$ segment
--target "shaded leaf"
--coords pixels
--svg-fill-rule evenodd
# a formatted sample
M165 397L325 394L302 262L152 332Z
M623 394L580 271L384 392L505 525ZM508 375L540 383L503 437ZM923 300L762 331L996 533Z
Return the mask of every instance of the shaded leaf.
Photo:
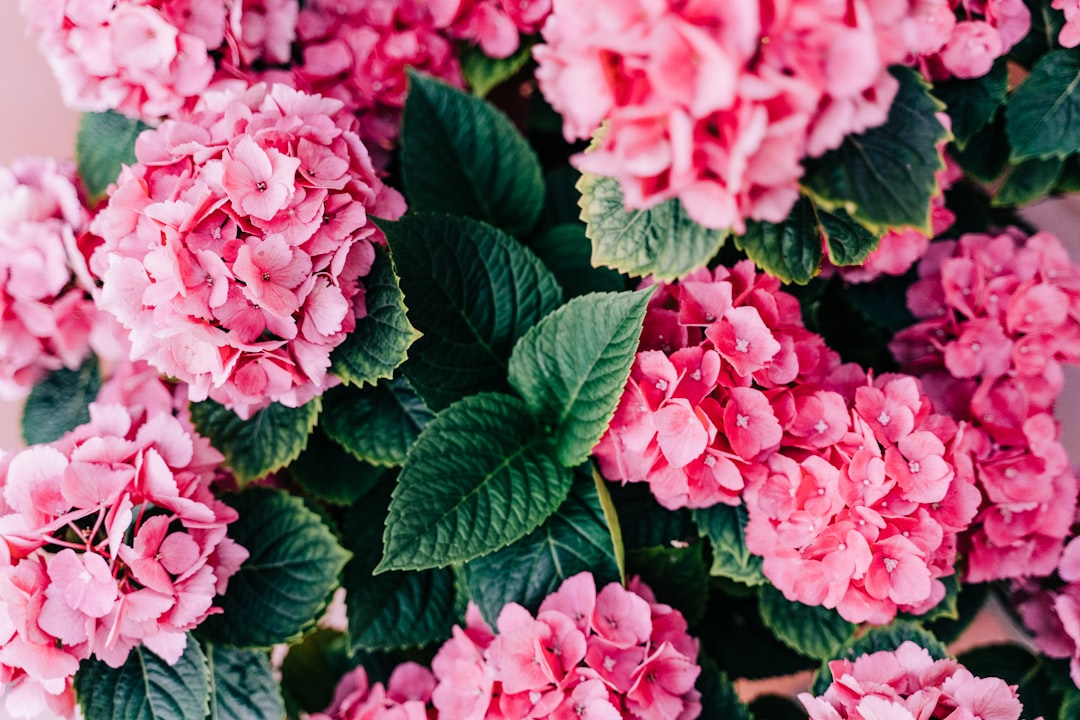
M630 550L627 554L628 575L639 576L653 590L660 602L670 605L681 611L689 624L694 626L704 618L708 597L709 572L703 554L704 543L698 542L686 547L663 546Z
M1008 88L1007 62L1003 56L996 61L990 71L981 77L970 79L951 78L934 83L932 91L945 105L951 121L951 128L957 147L962 149L966 147L971 138L989 122L999 107L1004 103Z
M380 381L376 386L360 389L336 388L326 393L323 399L325 407L322 426L326 434L347 450L358 460L380 466L397 466L403 464L408 450L433 415L404 378L391 381Z
M1053 188L1062 170L1063 160L1056 158L1026 160L1010 168L991 202L993 206L1008 206L1025 204L1045 197Z
M703 537L707 537L713 545L713 564L710 570L711 575L725 577L750 586L760 585L767 582L762 571L762 559L749 551L746 546L745 537L745 529L748 519L745 507L719 504L709 508L693 510L693 516Z
M801 196L786 220L781 223L749 222L744 235L735 237L735 244L762 270L786 283L806 284L819 272L822 259L821 229L811 201Z
M48 373L45 378L33 387L23 406L21 422L23 439L29 445L54 442L72 429L90 421L88 405L94 401L101 386L100 368L97 358L91 354L76 371L63 368Z
M765 585L759 591L759 607L763 621L781 641L802 655L824 661L835 658L842 647L850 641L854 634L856 626L845 620L834 610L787 600L781 592L772 585Z
M1070 49L1057 49L1047 53L1035 64L1027 78L1011 95L1005 111L1006 128L1012 151L1010 161L1017 162L1033 158L1053 158L1063 159L1080 147L1080 57Z
M607 267L594 267L590 261L591 247L580 222L555 226L538 235L529 246L551 271L563 289L565 299L594 292L620 291L626 287L625 278L617 272Z
M91 205L104 198L110 184L116 182L123 164L133 165L136 161L134 149L137 136L149 126L139 121L130 119L111 110L100 113L84 113L80 116L75 149L78 172L86 189Z
M280 688L271 668L269 653L263 650L223 648L208 643L204 650L210 673L211 687L209 720L281 720L285 714L285 707Z
M338 444L327 437L320 428L316 428L310 437L307 446L296 461L289 466L289 471L300 486L317 497L333 504L349 505L372 490L381 481L385 470L357 460Z
M532 44L523 41L517 51L505 58L491 58L476 45L469 45L464 48L460 58L462 73L474 94L482 98L489 94L493 89L514 76L526 65L531 57Z

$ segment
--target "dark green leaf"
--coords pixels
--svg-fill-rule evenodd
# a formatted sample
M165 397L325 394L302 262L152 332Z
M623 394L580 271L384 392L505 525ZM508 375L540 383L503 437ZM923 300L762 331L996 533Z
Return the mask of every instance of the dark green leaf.
M524 399L529 409L553 437L559 461L566 467L574 467L585 461L606 430L621 396L636 354L650 290L634 293L595 293L575 298L542 320L515 344L509 364L509 382Z
M411 450L393 495L384 538L385 554L375 572L439 567L470 560L499 549L531 533L564 502L571 486L571 471L559 466L550 443L519 399L504 395L487 393L466 398L444 410L429 424Z
M831 213L822 211L817 212L825 236L827 253L831 263L838 266L860 265L865 261L869 254L877 248L879 241L878 237L856 222L842 209Z
M1059 709L1058 720L1075 720L1080 717L1080 690L1075 687L1066 691Z
M332 372L350 385L374 384L377 380L392 378L395 369L405 361L407 352L418 337L417 331L409 324L401 290L387 254L377 249L374 264L370 272L362 281L365 290L366 316L358 320L355 328L331 354Z
M105 196L109 185L117 181L123 164L133 165L136 159L134 150L136 137L149 126L139 121L130 119L111 111L99 113L85 113L81 114L76 140L76 158L79 174L87 191L89 199L92 205Z
M320 428L316 428L310 437L307 446L298 459L289 466L289 471L300 486L317 497L333 504L349 505L372 490L380 482L385 470L357 460L334 441L330 440Z
M512 235L524 235L533 227L543 204L544 185L540 163L535 153L506 116L481 99L469 95L432 78L410 72L410 87L403 115L401 161L406 194L411 210L466 215L499 227Z
M210 686L208 666L198 643L189 634L185 651L177 662L171 665L142 645L134 647L123 665L115 670L96 658L83 661L75 678L75 691L84 716L89 720L107 719L114 720L205 720L209 710Z
M507 58L491 58L475 45L466 45L461 54L461 68L467 83L478 97L485 97L496 87L514 76L526 65L530 58L532 45L527 42L522 42L518 50Z
M997 179L1008 164L1010 149L1005 127L1005 113L999 111L991 122L976 133L962 151L953 142L948 145L948 153L968 175L981 182L990 183Z
M324 711L331 703L336 686L343 675L353 668L354 664L348 652L345 634L329 629L319 629L305 636L302 642L290 647L281 667L281 686L291 718L299 716L299 711L312 713Z
M1009 52L1009 58L1015 60L1025 67L1029 68L1050 50L1059 49L1058 37L1065 21L1062 11L1052 8L1050 3L1045 0L1023 0L1031 14L1031 27L1029 33Z
M191 418L198 432L211 441L212 445L225 455L226 463L232 470L241 486L252 480L261 478L286 466L298 457L305 447L309 436L317 421L321 405L319 397L298 408L288 408L276 402L257 412L249 420L243 420L232 411L210 400L190 404Z
M752 586L764 584L766 581L762 571L762 559L748 551L745 541L745 529L747 521L747 513L744 506L731 506L719 504L708 508L695 510L693 514L702 536L710 539L713 549L713 564L710 571L712 575L724 577Z
M22 413L22 437L29 445L53 442L74 428L90 421L88 405L95 400L101 384L99 364L97 358L91 354L76 371L63 368L48 373L43 380L34 386L25 402Z
M560 164L545 176L545 184L546 188L544 204L536 230L541 232L563 224L574 224L585 227L580 218L581 209L579 205L580 194L576 186L581 177L581 173L568 164Z
M339 574L350 556L315 512L306 507L302 499L266 487L252 487L224 499L239 513L239 519L229 526L229 536L249 552L250 556L229 581L227 593L215 601L224 613L210 616L199 628L201 634L215 644L244 647L266 647L296 639L320 617L338 583Z
M1056 158L1030 159L1010 168L992 201L993 206L1005 206L1022 205L1046 197L1054 186L1062 170L1063 160Z
M685 508L670 510L660 506L645 483L632 483L625 485L609 483L607 485L620 521L624 543L627 549L650 547L667 544L673 541L689 543L700 536L692 518L691 511Z
M924 627L940 640L945 643L953 643L969 627L975 618L985 605L989 595L989 584L968 584L961 586L953 601L956 611L956 618L951 618L944 616L931 621L923 621ZM949 603L948 596L944 602Z
M781 641L801 654L815 659L824 661L835 658L842 647L850 641L856 629L855 625L845 620L834 610L787 600L781 592L771 585L765 585L760 589L759 606L763 621Z
M386 519L390 493L381 489L352 507L343 522L348 549L355 554L346 567L344 580L351 646L369 650L385 650L424 645L447 638L456 620L454 609L454 573L449 568L411 572L398 571L372 575L382 553L382 532Z
M896 66L889 70L899 82L900 87L885 124L846 138L839 148L807 162L803 184L820 206L827 210L842 208L854 219L878 236L890 228L913 227L931 234L931 198L940 191L935 174L945 166L936 145L950 136L934 114L944 107L930 94L928 85L914 69Z
M719 250L727 237L727 230L714 230L703 227L691 219L676 198L644 210L626 210L618 179L583 174L579 182L581 217L587 225L586 235L592 240L592 264L605 265L632 276L650 275L659 280L672 280L706 264Z
M757 593L746 587L724 580L714 579L706 616L709 620L700 624L696 631L701 640L703 649L719 662L728 674L734 677L753 679L769 678L810 669L816 666L816 662L800 655L778 640L761 620L758 605ZM716 586L721 582L730 585L735 589L749 591L749 596L739 597L729 595Z
M862 655L883 651L894 651L906 641L911 641L927 650L931 657L936 660L947 658L947 651L944 645L932 634L915 623L903 621L895 621L889 625L872 628L838 653L833 659L847 659L852 660ZM815 674L811 692L816 696L823 694L833 679L826 661Z
M704 719L727 720L753 720L753 716L739 698L735 688L728 678L708 656L700 656L699 661L702 668L695 686L701 694L702 711L700 717Z
M569 495L557 511L536 530L520 540L497 552L474 559L464 565L464 574L470 597L478 606L485 618L493 625L503 606L510 602L517 602L532 611L567 578L580 572L591 571L598 588L621 579L611 530L607 524L595 484L588 478L579 478L574 484Z
M749 709L754 720L806 720L807 712L799 703L789 698L779 695L767 694L755 698L750 704Z
M620 291L626 287L625 277L610 268L593 266L590 259L591 247L580 222L555 226L543 232L532 241L530 247L552 272L564 290L564 298L568 300L573 297L593 292Z
M980 646L959 655L956 659L978 678L1000 678L1008 684L1017 686L1017 692L1024 709L1023 718L1053 718L1057 707L1057 695L1054 691L1052 679L1047 673L1046 658L1034 655L1021 645L1009 643Z
M812 203L806 197L801 197L786 220L781 223L749 222L744 235L735 237L735 244L762 270L786 283L806 284L819 272L822 259L822 245L821 228Z
M359 460L380 466L397 466L403 464L408 450L433 415L404 378L391 381L380 381L376 386L361 389L337 388L325 394L322 426L326 433Z
M847 304L857 313L859 318L869 325L884 330L890 336L902 329L914 324L917 320L911 313L906 304L906 291L913 279L901 277L883 277L869 283L857 283L844 286L841 291ZM850 326L842 329L850 334Z
M1012 150L1010 158L1012 162L1035 158L1044 159L1054 157L1063 159L1080 147L1080 56L1069 48L1050 51L1037 62L1026 79L1013 93L1006 107L1006 127Z
M274 677L268 652L264 650L221 648L207 643L205 654L210 670L211 689L210 710L207 720L281 720L286 713L279 685Z
M951 121L951 127L957 147L963 149L972 137L989 122L998 108L1005 100L1008 88L1008 76L1006 58L999 58L988 73L980 77L972 79L951 78L937 83L933 86L933 93L946 105L946 109Z
M654 592L660 602L670 605L681 611L691 627L701 621L705 614L709 589L709 573L703 554L704 543L697 542L687 547L664 546L634 549L627 553L628 576L639 576Z
M470 219L436 215L413 215L386 226L386 234L408 303L410 319L424 335L412 348L404 372L431 409L437 411L463 397L481 391L506 389L506 364L515 341L561 302L562 291L548 269L533 253L496 228Z

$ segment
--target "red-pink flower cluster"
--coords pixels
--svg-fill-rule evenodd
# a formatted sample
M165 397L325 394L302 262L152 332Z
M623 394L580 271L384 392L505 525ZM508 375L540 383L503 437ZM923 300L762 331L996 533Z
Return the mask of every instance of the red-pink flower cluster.
M1064 549L1057 570L1057 576L1062 582L1052 590L1041 586L1032 580L1015 581L1014 594L1024 624L1034 635L1034 641L1039 650L1049 657L1070 659L1070 674L1074 683L1080 688L1080 538L1074 537Z
M933 3L933 12L928 12L920 26L919 42L917 51L923 71L933 80L955 77L968 79L980 77L989 72L996 59L1003 56L1015 45L1027 35L1031 27L1030 11L1023 0L948 0L947 3ZM1061 0L1054 0L1056 8Z
M902 367L921 376L937 407L968 425L961 450L972 466L986 501L964 543L968 559L966 579L971 582L1023 576L1044 576L1053 572L1076 509L1077 488L1052 410L1063 388L1062 363L1080 363L1080 271L1055 237L1043 231L1027 238L1013 231L994 236L969 233L958 241L935 244L919 266L920 280L908 289L908 306L921 321L897 334L890 347Z
M445 29L450 37L468 41L480 47L484 53L493 58L505 58L517 51L520 45L520 34L532 34L537 32L551 13L552 0L433 0L428 3L437 26Z
M366 313L363 279L370 271L381 236L368 214L395 220L405 210L401 195L383 185L340 102L277 85L258 85L239 95L209 92L186 121L170 120L140 136L135 146L139 164L124 170L106 208L97 215L91 227L105 240L91 258L91 269L102 279L99 307L113 314L130 332L133 359L144 359L164 374L189 383L192 401L214 398L246 417L272 400L298 407L331 385L330 354Z
M429 670L415 663L407 662L394 669L385 688L381 683L370 684L364 667L359 666L344 676L337 686L332 703L324 712L311 714L309 720L427 720L435 716L430 712L430 700L435 684L435 678Z
M89 219L75 184L74 166L36 157L24 157L0 169L0 399L15 400L24 397L46 372L64 367L76 369L88 354L97 311L86 287L75 277L70 254L75 252L76 236L85 230Z
M133 415L122 405L91 404L91 420L52 444L34 446L0 458L0 540L0 680L11 683L7 703L17 703L21 710L46 705L63 714L71 713L71 680L82 659L94 656L118 668L134 646L143 645L173 664L186 649L186 633L214 612L213 600L247 556L247 551L226 536L226 527L238 515L212 495L209 486L224 458L168 412Z
M641 208L677 196L693 219L706 227L743 230L745 218L779 222L786 217L797 198L803 158L819 156L840 144L844 137L884 123L899 84L886 67L910 60L919 50L923 27L948 0L913 0L826 2L811 0L702 3L698 2L601 0L596 2L554 0L552 14L542 30L545 43L534 48L539 86L552 106L562 114L566 139L588 138L606 120L594 151L574 158L580 170L620 179L627 207Z
M854 365L843 365L820 337L804 329L797 299L779 290L779 283L744 261L731 270L698 271L679 283L661 286L651 299L638 355L611 426L594 451L602 473L610 480L647 483L665 508L747 503L747 547L765 558L764 573L789 599L833 608L851 621L889 622L898 610L925 611L945 595L941 577L952 574L957 534L972 520L981 500L968 473L955 467L954 450L959 428L949 418L931 413L931 404L914 377L887 374L874 380Z
M1023 708L1014 688L999 678L979 678L953 659L934 660L925 649L910 641L905 641L894 651L881 651L862 655L852 660L835 660L828 663L833 680L823 695L815 697L808 693L800 693L799 698L812 720L912 720L925 718L1019 720Z
M694 720L702 710L694 685L701 668L696 663L698 643L688 635L686 621L678 611L656 601L650 590L636 580L626 589L614 582L598 592L591 574L581 573L568 579L542 603L536 617L517 604L506 605L497 619L497 635L485 624L475 606L470 605L465 630L455 626L452 639L443 645L432 662L437 683L431 698L441 720L502 720L510 718L543 718L553 720L615 720L631 716L643 720Z

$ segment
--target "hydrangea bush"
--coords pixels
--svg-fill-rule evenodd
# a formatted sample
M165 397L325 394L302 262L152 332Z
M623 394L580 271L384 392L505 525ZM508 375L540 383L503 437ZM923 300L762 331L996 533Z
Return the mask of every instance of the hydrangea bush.
M0 702L8 716L102 719L585 720L1074 720L1080 713L1080 486L1057 419L1068 366L1080 365L1080 267L1068 256L1069 241L1029 225L1025 205L1080 188L1080 5L1063 0L118 0L22 0L20 7L69 104L83 113L72 158L23 158L0 170L0 398L23 401L23 447L0 454ZM948 650L983 610L997 604L1024 642ZM767 694L751 681L803 672L793 696Z

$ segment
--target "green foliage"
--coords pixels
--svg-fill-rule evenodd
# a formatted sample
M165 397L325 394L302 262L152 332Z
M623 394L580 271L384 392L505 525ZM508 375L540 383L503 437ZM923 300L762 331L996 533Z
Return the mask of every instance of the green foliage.
M826 210L843 209L856 221L878 236L890 228L913 227L931 234L930 198L940 191L935 174L944 167L936 145L948 139L949 134L934 115L944 106L930 94L928 85L914 69L895 67L890 71L899 82L900 87L885 124L846 138L840 147L806 163L803 185L817 203Z
M307 635L301 642L291 646L282 663L281 672L281 686L290 719L298 717L300 711L311 713L323 711L330 705L335 687L344 674L353 668L354 663L349 656L345 634L329 629L318 629Z
M1013 163L1034 158L1054 158L1063 159L1080 147L1080 57L1072 50L1060 49L1049 52L1039 59L1024 82L1013 92L1006 107L1006 128L1012 151L1010 159Z
M264 650L250 649L218 648L208 643L204 649L211 683L209 720L279 720L285 716L285 708L278 682L274 677L268 652Z
M240 647L267 647L299 638L320 617L338 583L339 575L350 555L338 542L319 516L305 505L301 499L270 488L252 487L224 499L239 513L239 519L229 526L229 536L250 552L249 557L229 581L228 592L215 601L224 613L210 616L199 628L199 633L215 644Z
M142 645L134 647L123 665L115 670L96 658L83 661L75 678L75 692L84 716L90 720L109 718L113 720L205 720L210 709L210 678L206 659L197 642L189 634L186 648L178 661L171 665Z
M689 624L694 626L704 619L708 597L708 568L703 553L704 543L697 542L687 547L666 546L634 549L627 553L628 576L639 576L654 592L660 602L670 605L681 611Z
M358 320L355 328L331 354L332 372L348 384L355 385L372 384L379 380L393 378L394 370L404 362L409 349L418 337L417 331L409 324L401 290L388 257L382 250L377 250L375 260L370 272L362 281L365 291L366 315Z
M577 185L580 192L581 219L587 224L586 234L592 241L592 264L607 266L632 276L650 275L659 280L673 280L705 264L720 250L728 231L707 229L693 221L676 198L644 210L628 210L624 204L622 191L616 179L583 174Z
M411 450L393 494L384 537L385 555L375 572L432 568L470 560L506 546L536 529L565 500L571 485L571 472L559 464L549 441L521 401L505 394L487 393L469 397L445 409L427 426Z
M777 638L801 654L819 660L826 661L836 657L840 649L852 639L856 626L842 618L836 611L818 606L809 606L797 601L788 601L781 592L771 585L765 585L759 591L759 607L763 622L773 631Z
M956 659L977 677L994 677L1003 679L1007 684L1016 686L1017 692L1024 709L1023 718L1055 718L1062 696L1056 689L1045 658L1034 655L1026 648L1018 644L1004 643L977 647L959 655ZM1075 715L1062 716L1072 719Z
M532 45L524 41L516 52L505 58L491 58L476 45L469 45L463 49L460 59L462 71L467 83L475 95L482 98L486 96L495 88L511 78L524 68L530 59Z
M660 506L645 483L632 483L625 485L606 483L605 486L610 494L614 508L619 518L624 543L627 549L650 547L667 544L671 542L688 543L698 538L699 533L689 510L685 508L670 510Z
M1009 168L1003 182L992 199L992 205L997 206L1022 205L1043 198L1053 189L1062 170L1063 162L1060 158L1052 158L1045 159L1033 158Z
M824 212L819 209L817 214L821 230L825 237L826 250L831 263L838 266L860 265L865 261L870 253L878 247L879 238L854 220L843 210L837 209L832 212Z
M957 148L963 149L977 132L988 124L1000 106L1004 103L1008 88L1008 74L1006 58L999 58L988 73L978 78L970 79L951 78L936 83L933 88L933 94L944 103L951 122L951 128Z
M298 408L290 408L274 402L253 414L249 420L243 420L232 411L210 400L190 404L191 419L197 431L211 441L212 445L224 454L228 466L234 473L240 486L281 469L296 459L304 449L308 438L316 424L321 407L321 398L317 398Z
M358 460L380 466L398 466L404 463L407 451L433 415L404 378L391 381L380 381L376 386L360 389L336 388L323 395L324 408L322 426L326 434L347 450Z
M96 397L101 385L100 368L97 358L91 354L76 371L63 368L48 373L45 378L33 387L23 406L21 423L23 440L28 444L50 443L58 439L69 431L90 420L88 406Z
M757 696L750 704L749 709L752 717L756 720L806 720L808 712L796 701L787 697L771 694Z
M562 291L548 269L532 252L498 229L475 220L439 215L412 215L387 226L385 230L409 309L409 318L424 335L412 348L403 372L430 408L436 412L461 398L481 391L506 389L506 365L515 341L561 302Z
M753 720L753 716L739 698L734 686L726 676L709 657L703 655L698 658L702 670L695 685L701 695L702 711L700 717L727 720Z
M149 126L139 121L130 119L116 112L109 111L100 113L83 113L80 118L75 149L78 173L87 191L91 205L104 198L109 185L116 182L124 164L133 165L136 159L134 150L136 137Z
M540 163L535 153L506 116L481 99L459 91L442 82L410 71L410 88L404 109L401 142L401 166L407 196L411 211L463 214L501 228L512 235L524 235L533 227L543 205L544 185Z
M594 293L574 299L542 320L515 345L509 364L509 382L522 397L532 414L543 424L545 432L553 436L558 459L565 467L573 467L585 461L605 431L615 411L635 357L647 304L651 294L650 290L636 293Z
M510 602L516 602L535 612L542 600L557 589L564 579L581 572L590 571L599 587L620 579L615 542L605 517L600 496L594 483L588 478L577 478L568 496L555 513L533 532L503 549L470 561L463 566L464 576L471 600L476 603L486 620L493 625L503 606Z
M607 292L623 290L626 285L624 277L610 268L592 266L590 258L592 248L581 223L573 222L554 226L544 231L531 241L530 247L551 271L563 289L565 300L592 292Z
M745 507L718 504L709 508L693 510L693 516L703 537L707 537L712 544L713 554L713 564L709 572L714 576L725 577L747 585L754 586L767 583L761 569L762 563L761 558L750 553L746 546L745 537L745 529L748 518Z
M321 428L316 428L310 436L306 447L297 460L289 466L289 471L299 485L314 496L332 504L349 505L372 490L382 479L386 470L357 460L337 443L328 438Z

